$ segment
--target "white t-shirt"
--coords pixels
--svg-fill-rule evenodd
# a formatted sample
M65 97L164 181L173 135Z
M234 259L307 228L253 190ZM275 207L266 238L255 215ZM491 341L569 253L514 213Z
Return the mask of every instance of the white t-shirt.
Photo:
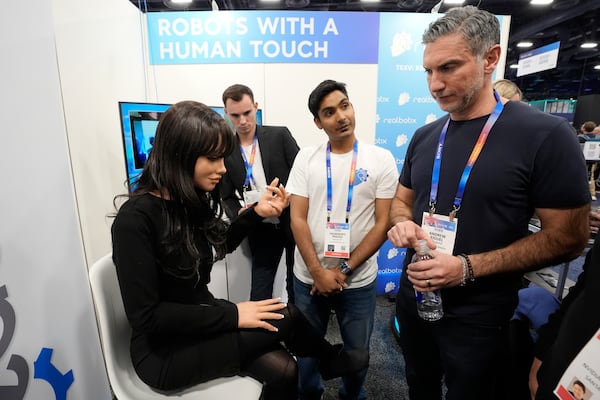
M393 199L398 183L398 172L394 158L388 150L372 145L359 142L352 201L349 220L350 228L350 244L351 252L359 243L375 224L375 199ZM325 228L327 220L326 144L301 149L296 157L285 189L292 194L308 198L309 202L307 221L312 237L313 245L321 263L325 267L339 266L340 258L324 257ZM343 154L331 154L332 184L332 222L345 222L348 197L348 184L353 151ZM377 275L376 253L356 269L346 282L353 288L363 287L373 282ZM301 281L307 284L312 284L313 280L298 249L295 252L294 274Z

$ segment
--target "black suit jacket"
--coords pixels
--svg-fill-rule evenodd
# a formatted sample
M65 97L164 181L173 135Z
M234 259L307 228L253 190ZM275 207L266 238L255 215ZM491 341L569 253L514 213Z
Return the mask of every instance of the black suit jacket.
M268 184L276 177L280 179L280 183L286 185L291 168L299 148L287 127L257 125L256 131L264 173ZM231 219L238 215L238 211L241 207L240 200L246 175L246 168L239 147L239 139L236 134L236 149L224 160L227 171L223 178L221 188L221 194L227 216ZM286 208L280 218L281 224L289 227L289 208Z
M600 327L600 313L597 308L600 303L600 235L595 240L593 248L588 253L583 267L583 271L578 278L576 284L570 289L569 293L563 300L559 309L549 317L548 323L540 328L538 340L536 344L535 355L543 361L538 374L539 387L536 399L556 399L552 391L565 371L572 361Z

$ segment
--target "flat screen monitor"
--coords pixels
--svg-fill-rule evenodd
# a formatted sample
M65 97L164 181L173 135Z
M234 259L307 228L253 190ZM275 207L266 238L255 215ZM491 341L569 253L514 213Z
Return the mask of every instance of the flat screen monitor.
M170 106L169 104L138 102L119 102L119 106L127 179L129 190L133 189L132 184L141 172L152 148L154 138L156 129L161 116ZM225 115L223 107L215 106L210 107L224 117L231 126L232 125ZM257 124L262 124L262 110L258 109L256 114Z

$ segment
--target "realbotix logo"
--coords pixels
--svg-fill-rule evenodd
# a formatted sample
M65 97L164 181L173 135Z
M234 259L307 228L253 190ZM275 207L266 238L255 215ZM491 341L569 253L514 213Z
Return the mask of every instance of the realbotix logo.
M53 349L49 348L42 348L37 359L34 363L34 378L48 382L51 386L54 392L56 400L66 400L67 396L67 392L74 380L73 371L71 370L63 374L52 364L51 360ZM14 372L17 377L17 384L13 386L0 386L0 399L7 400L23 400L29 383L29 366L26 360L21 356L16 354L12 354L8 362L6 369ZM0 317L2 321L3 331L0 337L0 359L2 359L6 352L14 334L16 317L15 312L11 305L7 300L9 294L5 285L0 287ZM4 375L1 370L0 375Z

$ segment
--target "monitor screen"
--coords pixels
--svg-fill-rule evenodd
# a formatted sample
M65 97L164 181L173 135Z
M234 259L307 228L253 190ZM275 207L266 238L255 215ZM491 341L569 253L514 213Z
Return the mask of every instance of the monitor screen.
M128 184L130 189L132 189L132 184L141 172L151 150L157 126L161 116L170 106L170 104L135 102L119 102L119 106L127 179ZM225 115L223 107L211 106L211 108L225 118L230 125L232 125ZM256 114L257 124L262 124L262 111L259 109Z

